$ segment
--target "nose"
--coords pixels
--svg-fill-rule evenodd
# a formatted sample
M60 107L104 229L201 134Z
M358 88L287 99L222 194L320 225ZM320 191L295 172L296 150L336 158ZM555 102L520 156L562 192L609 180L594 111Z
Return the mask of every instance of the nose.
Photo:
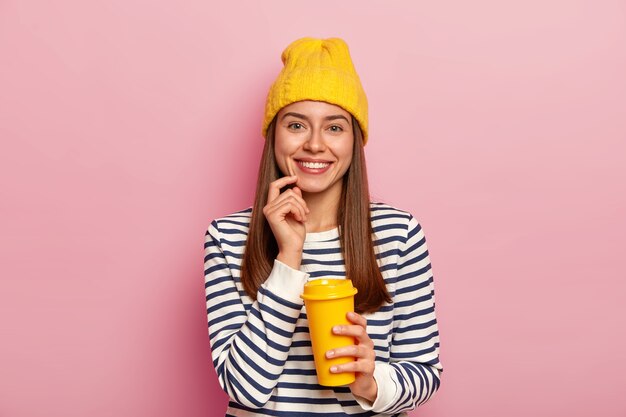
M311 152L321 152L325 150L326 146L324 138L322 132L316 129L313 129L307 141L304 143L303 148Z

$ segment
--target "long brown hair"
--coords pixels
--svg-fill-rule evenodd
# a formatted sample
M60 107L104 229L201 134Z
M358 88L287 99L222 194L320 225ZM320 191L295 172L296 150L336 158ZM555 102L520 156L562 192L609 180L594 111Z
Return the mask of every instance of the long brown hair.
M339 235L341 248L345 263L346 278L351 279L358 292L355 299L355 312L360 313L368 313L376 311L386 302L390 303L391 299L377 263L372 240L373 234L370 215L370 200L363 144L363 134L357 121L352 117L354 140L352 161L342 180L343 184L337 215L337 224L341 226ZM241 268L241 281L247 294L254 300L260 286L270 274L274 260L278 254L278 245L263 212L263 208L267 203L269 184L281 176L274 153L275 118L269 125L258 174L255 199L251 215L251 221Z

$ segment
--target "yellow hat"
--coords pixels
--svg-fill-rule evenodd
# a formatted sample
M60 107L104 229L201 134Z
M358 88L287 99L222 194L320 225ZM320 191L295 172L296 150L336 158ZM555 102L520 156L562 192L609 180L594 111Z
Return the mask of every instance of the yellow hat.
M341 39L337 38L322 39L302 38L291 43L283 52L281 57L284 67L270 89L267 97L262 132L263 136L266 136L268 126L277 113L285 106L298 101L307 100L322 101L337 105L341 107L353 115L358 122L363 133L363 140L365 145L368 135L368 105L366 96L352 62L347 44Z

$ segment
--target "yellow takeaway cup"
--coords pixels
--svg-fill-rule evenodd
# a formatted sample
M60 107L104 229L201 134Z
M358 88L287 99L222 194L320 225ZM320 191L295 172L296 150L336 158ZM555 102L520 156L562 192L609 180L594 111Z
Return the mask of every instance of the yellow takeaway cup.
M349 279L315 279L306 283L301 298L304 299L316 369L319 384L326 386L338 386L350 384L355 380L355 373L344 373L334 374L330 373L331 366L347 363L355 360L350 357L340 357L328 359L325 355L328 350L340 347L353 345L355 341L353 337L332 334L332 327L336 325L351 324L346 317L348 312L354 311L354 295L358 292Z

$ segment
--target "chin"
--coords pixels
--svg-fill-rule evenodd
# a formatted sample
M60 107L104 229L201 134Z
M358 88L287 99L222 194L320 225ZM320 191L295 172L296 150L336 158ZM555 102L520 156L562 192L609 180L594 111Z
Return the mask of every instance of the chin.
M303 187L299 186L300 190L304 193L311 194L320 193L326 190L325 188L309 187Z
M300 189L302 192L309 193L319 193L325 191L329 189L329 187L320 185L315 185L297 182L296 184Z

